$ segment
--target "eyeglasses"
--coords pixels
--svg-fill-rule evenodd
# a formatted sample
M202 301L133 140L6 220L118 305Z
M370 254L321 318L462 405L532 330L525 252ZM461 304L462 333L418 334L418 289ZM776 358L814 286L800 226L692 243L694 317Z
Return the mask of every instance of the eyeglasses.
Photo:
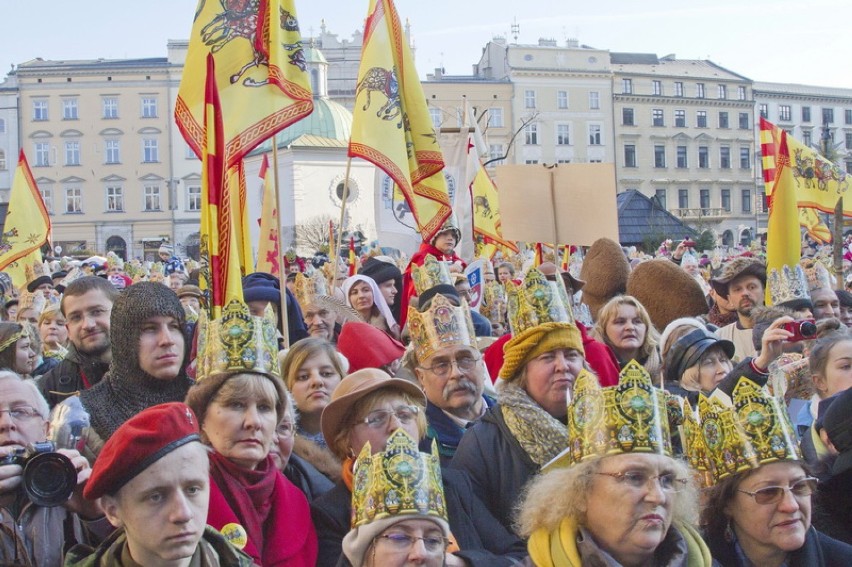
M376 429L380 429L386 427L391 415L395 416L401 425L406 425L414 421L419 412L419 408L416 406L401 405L392 410L384 409L375 410L371 412L361 421L371 428Z
M752 496L757 504L764 505L768 505L775 504L781 501L787 491L791 492L795 498L803 498L811 495L815 492L818 483L818 479L811 477L806 477L795 482L788 487L782 486L767 486L751 492L739 489L737 491Z
M634 489L640 490L646 488L652 480L657 480L660 489L665 492L677 492L683 490L688 483L688 479L678 478L675 473L665 473L658 475L651 475L644 471L627 471L619 473L597 472L595 474L613 477L620 483L624 484Z
M281 422L276 428L276 432L279 436L284 437L291 437L295 435L295 424L292 422Z
M424 547L427 552L434 553L443 552L449 543L447 538L440 536L424 536L422 537L409 535L404 533L391 533L380 535L375 539L383 540L392 548L397 551L408 551L414 543L419 540L423 542Z
M461 372L465 373L471 371L476 365L480 358L474 356L470 354L463 354L455 359L442 360L435 363L430 367L420 367L421 369L429 371L440 377L446 376L451 370L453 362Z
M7 409L0 409L0 414L8 412L11 419L15 421L24 421L32 419L36 417L42 417L40 413L34 408L30 406L22 405L21 406L17 406Z

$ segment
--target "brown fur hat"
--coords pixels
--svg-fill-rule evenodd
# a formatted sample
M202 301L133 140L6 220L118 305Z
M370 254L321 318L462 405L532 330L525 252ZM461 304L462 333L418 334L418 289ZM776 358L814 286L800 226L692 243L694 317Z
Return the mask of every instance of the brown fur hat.
M709 309L702 289L697 281L684 270L667 258L660 258L640 263L631 273L627 282L627 294L635 297L645 306L654 325L659 329L664 329L670 322L683 317L693 317L707 314Z
M720 275L711 279L710 284L716 292L724 298L728 298L728 287L731 281L741 276L748 275L757 277L765 288L767 279L766 266L761 260L753 257L740 256L733 259L723 265Z
M583 302L589 306L593 317L597 318L597 312L608 300L617 295L625 293L630 272L630 265L620 245L616 242L607 238L600 238L593 243L583 262L580 278L586 282L583 288Z

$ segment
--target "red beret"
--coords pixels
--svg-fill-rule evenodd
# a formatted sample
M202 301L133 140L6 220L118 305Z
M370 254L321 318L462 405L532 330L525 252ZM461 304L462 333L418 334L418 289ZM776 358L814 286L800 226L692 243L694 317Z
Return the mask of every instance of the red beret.
M190 408L183 403L173 402L147 408L121 425L105 444L95 462L91 475L86 484L83 494L86 499L94 500L106 494L113 494L135 477L158 460L185 444L200 440L197 418Z
M350 321L343 325L337 343L337 350L345 356L349 363L349 374L364 368L379 368L401 358L405 352L405 346L383 331L365 322Z

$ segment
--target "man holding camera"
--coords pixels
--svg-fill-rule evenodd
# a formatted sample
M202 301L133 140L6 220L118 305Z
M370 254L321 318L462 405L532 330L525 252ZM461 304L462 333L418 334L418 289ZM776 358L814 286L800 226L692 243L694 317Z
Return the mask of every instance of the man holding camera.
M75 543L67 540L70 536L79 542L105 535L110 529L97 503L85 500L82 495L82 488L91 473L87 460L75 450L61 449L57 452L66 457L58 459L74 467L76 474L76 483L69 499L57 506L43 506L32 501L32 484L38 491L38 478L28 481L24 472L27 461L25 451L28 446L47 440L48 421L48 405L33 382L22 378L10 371L1 371L0 376L0 464L0 492L0 564L37 565L41 567L61 566L66 545ZM57 471L50 469L47 473L54 475ZM49 478L51 484L56 478Z

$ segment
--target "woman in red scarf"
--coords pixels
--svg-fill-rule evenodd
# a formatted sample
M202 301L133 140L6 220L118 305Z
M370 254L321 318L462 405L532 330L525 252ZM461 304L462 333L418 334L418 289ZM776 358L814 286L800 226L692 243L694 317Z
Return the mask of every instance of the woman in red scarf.
M186 401L198 417L203 441L213 449L210 455L210 500L207 523L223 533L230 542L251 556L256 563L265 567L314 567L317 555L317 538L310 515L308 503L303 493L281 474L270 455L274 432L284 414L285 392L282 381L271 373L249 372L225 372L205 378L192 387Z

